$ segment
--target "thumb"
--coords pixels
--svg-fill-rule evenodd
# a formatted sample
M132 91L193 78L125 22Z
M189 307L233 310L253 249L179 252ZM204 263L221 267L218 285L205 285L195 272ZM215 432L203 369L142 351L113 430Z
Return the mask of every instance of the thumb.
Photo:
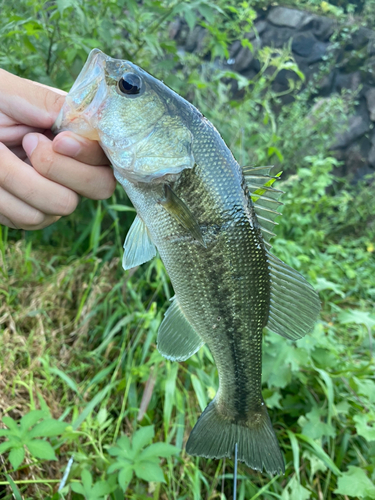
M13 118L16 122L38 128L45 129L50 129L55 120L64 101L66 93L60 90L19 77L0 69L0 111Z

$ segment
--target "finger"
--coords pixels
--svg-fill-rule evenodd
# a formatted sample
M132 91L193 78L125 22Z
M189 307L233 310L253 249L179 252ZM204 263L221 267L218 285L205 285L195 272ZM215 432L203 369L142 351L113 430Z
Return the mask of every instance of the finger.
M27 159L27 156L22 146L16 146L14 147L9 147L10 151L20 159L24 161L25 160Z
M33 168L31 168L13 154L10 150L0 143L0 186L8 192L43 213L51 215L68 215L74 211L78 203L79 199L77 193L66 187L47 179L41 175Z
M47 138L42 135L36 134L31 134L24 137L23 146L35 170L48 179L68 188L83 196L93 199L105 199L111 196L114 191L116 182L111 168L107 166L93 166L82 163L72 158L56 153L52 148L52 144ZM31 144L34 140L37 145Z
M39 133L43 132L43 129L40 129L23 125L15 125L8 127L4 128L0 127L0 141L8 147L11 147L19 145L22 143L22 139L26 134L34 132L39 132Z
M45 214L24 202L2 188L0 186L0 224L3 224L13 228L31 230L40 229L49 225L60 218L57 216Z
M0 225L3 225L12 228L16 228L16 226L6 217L1 214L0 215Z
M83 163L86 163L90 165L108 165L109 161L104 152L97 141L93 141L78 135L72 132L62 132L55 137L53 141L53 150L57 153L71 157Z
M4 70L0 69L0 102L2 111L18 122L34 127L45 129L50 129L55 120L64 101L66 93L54 88L38 84L29 80L23 79L9 73Z

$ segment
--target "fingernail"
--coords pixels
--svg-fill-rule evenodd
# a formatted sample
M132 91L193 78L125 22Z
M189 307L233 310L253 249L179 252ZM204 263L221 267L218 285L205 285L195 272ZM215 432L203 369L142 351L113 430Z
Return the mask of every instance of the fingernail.
M59 139L56 138L54 139L53 148L55 152L68 156L75 157L80 153L82 147L80 143L75 139L71 137L65 137L65 136Z
M22 144L24 150L29 158L30 158L38 143L38 135L36 134L27 134L24 138Z

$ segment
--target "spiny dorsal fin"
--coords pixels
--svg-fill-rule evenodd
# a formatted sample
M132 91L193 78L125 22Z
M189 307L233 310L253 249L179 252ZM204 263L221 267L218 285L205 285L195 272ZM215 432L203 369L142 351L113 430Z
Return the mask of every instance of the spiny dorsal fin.
M272 185L280 176L281 172L274 176L269 175L272 166L248 167L243 167L243 172L250 194L266 246L271 249L269 241L274 236L273 227L277 224L274 219L281 214L277 210L283 204L277 200L283 192L272 187Z

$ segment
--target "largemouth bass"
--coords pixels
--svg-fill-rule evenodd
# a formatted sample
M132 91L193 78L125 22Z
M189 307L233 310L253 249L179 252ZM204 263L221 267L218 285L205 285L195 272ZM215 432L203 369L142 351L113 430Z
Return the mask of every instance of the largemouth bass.
M125 240L123 266L127 269L143 263L155 256L157 249L171 279L175 295L158 332L158 349L168 359L181 361L189 358L206 342L213 356L219 373L219 388L215 397L202 414L191 433L186 446L188 454L211 458L232 457L237 443L238 458L254 469L277 473L284 473L284 462L261 392L263 328L268 329L289 339L299 339L312 329L320 308L316 292L300 274L271 254L269 242L278 206L278 191L270 186L269 168L241 168L215 128L195 107L145 71L130 62L114 59L96 49L91 52L85 65L68 95L55 125L55 131L70 130L89 138L98 140L111 162L117 179L126 191L138 214Z

